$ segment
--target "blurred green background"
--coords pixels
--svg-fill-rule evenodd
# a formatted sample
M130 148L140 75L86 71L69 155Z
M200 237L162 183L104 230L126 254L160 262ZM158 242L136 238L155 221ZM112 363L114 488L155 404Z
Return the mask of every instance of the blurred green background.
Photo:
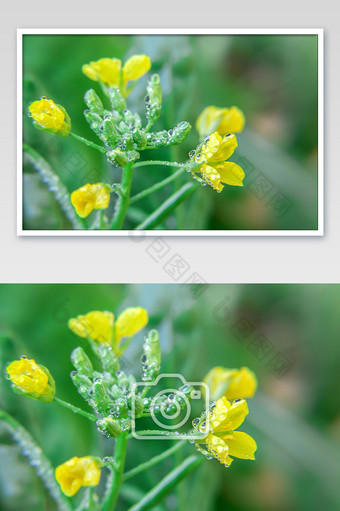
M145 35L131 36L115 35L23 35L23 72L24 140L42 154L60 176L70 192L88 182L119 182L121 171L109 165L103 155L70 138L63 139L34 129L26 111L28 104L44 95L65 107L71 118L74 132L94 141L98 141L82 114L85 107L83 97L86 90L92 87L100 93L100 87L81 73L82 64L104 57L118 57L124 60L134 54L146 53L152 59L152 72L160 73L164 96L163 114L154 129L169 129L182 120L188 120L194 126L190 135L181 146L142 153L142 159L167 159L173 161L186 161L189 151L198 144L198 136L194 127L197 117L206 106L213 105L221 107L236 105L245 112L247 122L245 131L238 136L239 147L231 160L241 164L246 174L243 188L226 186L220 195L208 187L199 190L159 227L165 229L301 229L312 230L317 228L317 35L243 35L227 36ZM24 169L24 229L66 229L70 228L53 197L27 164ZM172 183L167 187L131 207L124 228L132 229L174 192ZM166 167L139 168L134 175L132 194L136 193L168 176L171 171ZM128 99L128 108L143 114L147 76L143 76ZM182 181L189 181L190 176L184 175Z
M163 357L162 372L180 372L189 381L200 381L212 366L221 365L229 368L247 366L256 372L259 382L257 396L249 401L250 414L240 429L252 435L257 441L256 461L235 460L228 470L214 460L205 462L158 507L156 511L218 511L226 509L233 511L319 511L320 505L328 511L338 510L340 505L339 482L340 436L339 377L340 285L334 285L123 285L27 285L0 285L1 321L0 361L2 374L6 363L24 353L48 367L55 379L58 397L88 409L71 383L69 373L72 369L69 358L71 350L83 342L68 329L67 322L70 317L93 310L110 310L117 313L126 307L140 305L150 312L150 326L160 330ZM56 465L75 455L109 455L113 449L113 440L106 439L84 418L77 416L53 403L45 404L21 397L11 392L8 381L2 375L0 390L1 406L24 424ZM54 504L26 460L0 426L0 508L5 511L55 510ZM124 511L157 483L181 459L169 460L126 482L117 510ZM127 470L169 447L167 440L140 441L132 439L128 447ZM139 333L124 354L124 369L138 378L141 372L140 357L144 333ZM183 451L184 456L193 453L194 447L188 444Z

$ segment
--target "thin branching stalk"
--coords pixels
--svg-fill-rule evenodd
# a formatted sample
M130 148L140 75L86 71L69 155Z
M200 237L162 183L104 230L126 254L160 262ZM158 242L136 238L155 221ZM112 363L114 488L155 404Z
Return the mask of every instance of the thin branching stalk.
M56 503L58 511L69 511L73 510L73 506L69 500L61 491L54 477L54 470L52 464L35 441L28 431L11 416L6 412L0 409L0 421L2 421L5 427L14 440L21 448L23 455L27 456L31 465L35 468L38 476L40 477L51 496Z
M84 223L76 214L71 204L70 197L67 189L56 173L41 155L27 144L23 144L23 150L24 160L32 166L38 173L41 177L43 182L47 184L48 188L52 193L72 225L74 229L84 229Z
M97 421L97 417L75 406L56 397L54 397L54 401L66 408L70 410L74 413L81 415L93 422Z

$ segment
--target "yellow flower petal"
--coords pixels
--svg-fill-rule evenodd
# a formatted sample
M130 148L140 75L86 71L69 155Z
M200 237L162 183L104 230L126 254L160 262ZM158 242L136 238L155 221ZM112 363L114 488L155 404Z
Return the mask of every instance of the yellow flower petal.
M219 126L223 116L225 109L214 107L216 106L209 106L204 109L199 116L196 122L196 128L201 138L203 138L218 130L218 126Z
M90 62L90 64L83 65L82 72L89 78L95 81L101 81L107 85L115 88L119 87L121 72L121 60L116 58L103 58L99 60L94 62Z
M151 66L151 61L149 57L145 55L135 55L126 61L123 67L123 81L124 87L128 81L132 80L136 80L138 79L150 70Z
M230 384L227 389L225 394L228 400L234 400L240 398L246 398L253 397L257 389L257 379L254 372L250 370L246 367L243 367L239 370L235 370L231 379Z
M218 171L213 167L211 166L206 164L202 164L200 168L201 175L204 180L214 189L218 191L222 190L224 188L223 187L220 182L220 175Z
M243 422L247 414L249 413L248 406L245 400L240 399L235 401L231 404L225 397L221 397L223 398L218 399L215 407L209 418L211 427L215 433L220 432L234 430L238 428Z
M229 467L233 460L229 456L229 449L227 444L220 438L210 433L205 439L206 447L210 454L211 454L223 464Z
M245 123L245 117L243 112L238 108L234 106L228 109L224 109L220 124L218 125L217 130L221 135L232 133L237 133L242 131L244 127Z
M76 190L71 194L71 202L75 209L77 214L82 218L86 218L94 209L105 209L109 206L110 198L110 194L108 190L107 186L102 183L98 183L96 184L87 184Z
M229 185L236 186L243 186L243 181L245 174L243 170L240 166L235 163L231 162L224 162L215 166L215 168L219 174L221 182Z
M112 340L113 334L114 315L110 312L104 311L93 311L85 315L80 315L76 318L69 319L68 325L71 330L79 336L85 338L89 338L100 343L106 344L110 344Z
M128 308L121 313L117 319L115 324L116 334L116 342L118 342L124 337L131 337L145 327L148 322L148 314L146 310L140 307L136 307L134 308Z
M199 116L196 123L196 127L201 139L211 134L216 131L221 135L237 133L243 130L245 122L245 116L241 110L234 106L230 108L220 108L213 106L209 106L204 109Z
M214 151L211 157L210 161L220 161L229 159L234 152L238 145L237 139L234 134L224 136L223 138L217 134L220 139L220 142L216 151Z
M203 382L207 384L209 388L210 393L209 400L214 401L224 396L228 397L226 392L230 384L232 378L236 371L236 370L225 369L224 367L218 366L211 369L207 374L203 380ZM237 396L240 397L245 397L243 396Z
M56 480L59 483L64 494L71 497L77 493L82 486L98 486L100 479L100 469L97 461L92 457L88 456L86 457L74 457L57 467L55 473Z
M254 439L249 435L243 432L234 431L232 434L228 435L221 436L220 438L225 442L229 449L229 455L232 456L243 459L255 459L254 453L257 449L257 445Z
M248 406L246 400L238 399L233 402L228 411L228 416L227 420L229 421L230 425L229 429L234 430L236 429L243 423L246 416L249 412Z
M257 388L257 380L254 372L245 367L239 369L228 369L221 366L218 366L211 369L207 374L203 380L209 387L210 395L209 397L212 402L224 396L229 400L234 400L240 398L246 398L253 397Z
M31 393L41 395L43 395L47 389L49 380L47 375L41 367L32 359L30 360L24 357L23 356L20 360L14 361L7 366L6 370L12 383L20 390L27 393Z

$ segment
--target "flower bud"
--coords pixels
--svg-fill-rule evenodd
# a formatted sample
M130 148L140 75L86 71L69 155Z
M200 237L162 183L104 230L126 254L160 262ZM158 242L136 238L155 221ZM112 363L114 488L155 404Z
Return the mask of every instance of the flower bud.
M162 101L162 91L161 86L160 79L159 75L155 74L151 78L148 83L147 88L147 94L145 98L146 108L146 116L149 122L155 123L158 119L160 115L161 111Z
M123 134L122 139L121 141L124 149L128 150L132 150L133 148L133 137L131 133L129 132Z
M137 113L135 113L134 116L134 124L136 129L141 129L142 127L142 123L140 115Z
M32 102L28 107L29 115L33 120L34 126L44 131L55 134L62 137L68 136L71 128L71 120L65 109L60 105L55 104L53 100L49 100L43 96L40 100Z
M159 374L161 362L161 350L158 331L152 329L149 333L144 342L143 347L143 354L141 358L142 365L143 369L143 381L154 381Z
M108 87L107 93L111 102L112 108L121 112L126 109L126 102L123 96L119 90L119 89L114 88L110 87L109 89Z
M127 164L129 160L124 152L117 149L105 153L109 162L119 167L123 167Z
M97 413L101 413L105 414L109 411L112 406L112 402L107 392L106 388L101 379L94 382L90 390L91 398L91 404L95 409Z
M123 396L123 392L119 385L115 384L111 386L110 392L111 394L115 400Z
M146 146L147 142L147 137L144 131L140 129L136 129L133 133L133 139L138 149L142 149Z
M126 109L123 112L124 120L127 124L128 123L134 124L135 119L134 116L130 110Z
M119 361L113 350L111 346L106 345L102 344L95 347L96 353L99 357L104 370L105 371L113 375L119 370Z
M139 417L142 413L144 409L144 403L143 398L137 395L136 394L133 398L134 400L134 409L135 417Z
M171 145L174 145L182 143L190 133L191 127L190 123L186 122L187 121L182 121L176 126L171 130L168 132L170 137L170 141L169 141Z
M81 347L77 347L72 351L71 356L71 361L78 373L78 374L87 376L87 377L91 378L93 373L93 367L91 362L89 358Z
M85 110L83 113L86 120L90 126L90 127L98 137L101 137L102 133L101 132L101 127L103 120L99 115L89 110Z
M116 146L117 143L119 138L116 128L114 118L110 115L106 117L105 117L100 127L100 131L101 131L100 137L104 142L107 145L112 147Z
M85 102L92 113L95 113L101 115L103 114L104 107L100 99L96 93L93 89L90 89L85 93L84 98Z
M160 80L160 78L158 74L153 74L147 84L147 92L150 98L151 103L155 102L159 104L160 106L162 103L162 90Z
M99 431L106 436L111 437L116 437L120 435L122 431L122 430L118 421L113 419L112 417L104 417L106 418L99 419L96 423L97 426Z
M32 359L30 360L25 357L21 357L21 359L11 362L6 369L8 375L8 379L12 381L12 388L16 393L30 397L46 403L51 402L54 398L56 389L54 380L47 368L37 363Z
M86 376L82 374L78 374L76 371L72 371L70 374L72 381L80 395L88 402L90 402L90 398L89 391L92 385L92 381Z

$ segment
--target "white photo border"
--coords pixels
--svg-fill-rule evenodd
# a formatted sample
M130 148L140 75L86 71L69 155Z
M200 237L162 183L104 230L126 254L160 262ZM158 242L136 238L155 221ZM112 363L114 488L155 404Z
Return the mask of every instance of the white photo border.
M120 35L260 35L318 35L318 41L318 228L313 230L148 230L142 231L145 236L199 237L203 236L224 237L274 236L324 236L324 30L320 28L285 29L281 28L273 29L262 28L239 29L226 29L190 28L186 29L172 28L163 28L159 29L149 28L138 28L124 29L120 28L108 29L93 28L85 29L76 28L72 29L68 28L17 28L17 35L17 236L108 236L112 237L123 236L131 237L137 231L125 230L114 231L110 230L23 230L23 223L22 156L23 135L22 130L22 94L23 90L22 77L23 58L22 45L24 35Z

